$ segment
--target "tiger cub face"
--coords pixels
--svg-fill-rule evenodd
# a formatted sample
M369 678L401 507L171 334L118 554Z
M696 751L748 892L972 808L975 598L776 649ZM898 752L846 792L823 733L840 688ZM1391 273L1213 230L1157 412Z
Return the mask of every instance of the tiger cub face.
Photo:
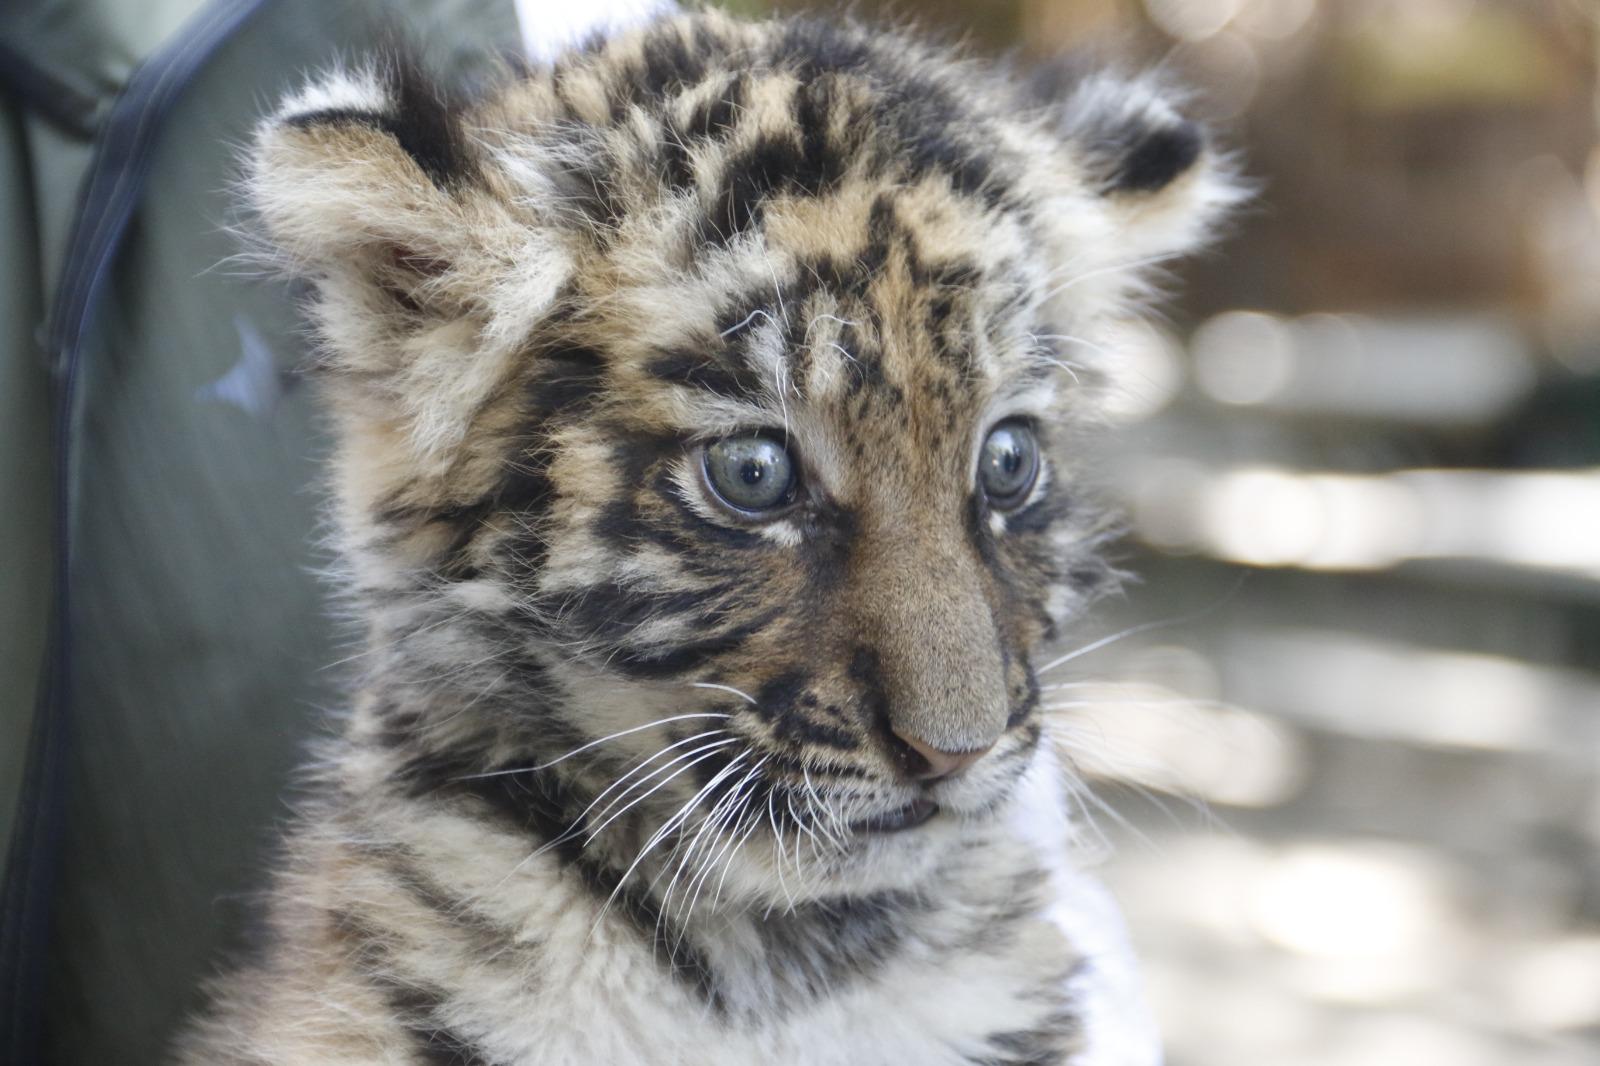
M394 783L421 790L511 777L546 804L552 831L582 829L587 855L618 865L668 862L687 847L743 895L815 894L912 881L1005 805L1040 744L1038 653L1108 580L1102 520L1084 496L1071 442L1093 399L1084 374L1108 320L1125 312L1149 265L1196 244L1237 191L1199 132L1150 84L1090 75L1033 95L978 67L898 36L798 20L749 24L703 13L669 19L511 80L475 103L452 103L398 63L325 77L263 125L250 164L249 197L281 259L312 282L319 372L339 434L333 476L341 545L375 648L358 727Z

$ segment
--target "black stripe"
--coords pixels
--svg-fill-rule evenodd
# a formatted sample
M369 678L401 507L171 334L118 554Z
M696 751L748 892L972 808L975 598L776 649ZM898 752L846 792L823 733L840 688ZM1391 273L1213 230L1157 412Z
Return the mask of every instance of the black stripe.
M428 990L402 984L378 975L369 975L370 979L382 988L390 1008L403 1019L402 1025L412 1037L417 1061L425 1066L491 1066L491 1062L478 1047L452 1028L436 1020L444 1000Z
M1135 128L1125 132L1126 141L1116 147L1117 162L1106 181L1107 192L1149 193L1163 188L1192 167L1201 155L1204 145L1204 136L1200 127L1193 122L1182 121L1174 125L1158 128Z
M390 118L380 112L346 106L342 107L331 107L299 112L286 118L283 124L291 129L308 130L320 126L358 125L367 127L380 132L392 134Z
M384 77L395 100L396 114L390 129L401 147L436 185L448 187L471 180L477 176L477 166L459 120L459 101L452 99L443 87L430 79L413 53L401 49L385 66Z
M664 477L655 485L662 498L666 499L679 519L687 529L711 544L746 550L770 550L776 547L756 531L722 524L707 519L693 509L669 479Z
M723 90L697 106L684 127L684 132L695 138L718 139L725 137L734 131L738 111L743 106L748 89L748 75L740 73L731 76Z
M749 372L748 368L716 355L709 347L705 350L677 349L661 353L645 365L646 372L659 380L706 391L716 395L755 402L764 395L760 382Z
M676 191L686 189L692 184L694 177L693 162L685 135L669 122L662 126L662 135L657 150L657 169L662 185L669 190Z
M868 725L886 737L890 734L889 696L880 656L876 649L866 645L858 645L853 649L847 669L848 676L860 686L863 715Z
M663 949L668 972L696 991L714 1010L724 1010L723 997L710 963L676 924L665 917L645 887L631 883L620 890L621 872L603 864L585 848L583 834L569 832L593 797L579 794L554 771L522 772L549 757L531 755L510 763L487 763L471 750L426 753L411 758L397 774L411 796L467 797L480 803L515 832L525 833L548 843L554 858L578 874L583 885L601 906L612 899L611 910L625 917L653 954ZM584 740L569 734L560 741L568 751Z
M532 357L539 368L527 385L526 398L529 417L537 423L543 423L555 415L578 413L592 406L606 390L607 359L598 351L586 346L571 345L540 352Z
M864 896L844 897L800 905L784 913L775 912L753 925L761 940L763 959L775 979L796 994L820 999L838 995L849 982L868 979L901 954L916 927L918 915L929 908L928 901L911 892L887 891Z
M389 135L437 187L449 188L476 178L478 169L456 115L457 105L442 88L431 81L414 58L402 50L385 62L381 73L395 110L392 114L351 107L327 108L294 114L285 120L285 126L303 130L321 126L360 125Z
M763 684L756 693L755 714L770 725L774 735L782 739L816 744L846 751L856 750L861 744L861 736L857 733L817 719L806 713L803 707L817 705L816 697L806 690L812 678L800 670L790 670L775 676Z
M537 603L538 613L558 617L563 635L603 640L609 643L625 642L644 626L671 620L697 622L700 628L710 628L724 621L730 608L725 600L734 587L725 583L704 589L666 591L632 588L616 582L603 582L540 597Z
M621 649L606 662L629 677L657 679L679 675L703 666L716 657L738 649L783 613L783 608L775 608L748 622L721 634L674 646L649 650Z
M825 81L802 86L792 101L795 132L761 137L725 163L720 186L712 193L708 216L703 220L700 235L705 244L723 244L758 224L768 199L779 194L821 196L835 187L847 171L852 156L830 139L828 126L832 89Z
M1073 501L1059 481L1032 504L1021 510L1006 515L1006 529L1011 534L1043 533L1059 522L1068 518L1073 510Z
M440 1020L448 998L443 991L427 983L410 981L398 974L386 933L352 912L340 910L329 915L335 931L349 946L349 957L360 969L360 976L381 993L398 1026L412 1039L412 1058L420 1066L495 1066L477 1045Z
M802 82L821 85L828 74L871 70L873 78L872 114L848 125L874 129L884 165L914 180L930 173L944 174L958 193L979 196L988 206L997 207L1012 199L1008 182L985 148L964 136L963 129L982 119L942 80L929 76L884 48L893 38L874 40L848 28L813 19L796 19L786 26L777 54L780 62L798 70Z
M453 932L470 936L473 946L470 954L476 958L491 958L516 941L518 930L504 925L478 910L470 900L453 896L425 872L407 850L397 845L386 846L373 842L356 842L352 846L371 856L415 903L434 914L453 928ZM518 946L527 948L527 941L520 941Z
M597 143L593 149L594 155L584 163L573 168L570 181L566 183L566 193L563 203L582 214L603 246L608 244L614 231L619 227L626 213L613 185L611 175L617 163L609 156L609 150Z
M966 1059L972 1066L1057 1066L1071 1057L1074 1051L1081 1050L1084 1033L1081 1019L1073 1010L1063 1007L1030 1028L991 1034L985 1040L988 1049L979 1057ZM1071 977L1064 977L1054 988L1065 988Z
M638 78L638 86L647 97L662 98L689 85L700 82L705 77L706 41L701 34L697 40L686 41L678 33L669 31L650 36L643 46L643 62Z
M800 153L797 145L790 138L767 136L750 145L725 164L720 186L713 192L707 214L700 227L701 242L707 244L724 244L752 228L759 222L769 196L790 188L789 176L799 165Z
M626 917L638 935L650 945L653 956L657 948L665 949L667 966L674 977L697 990L709 1005L722 1010L723 1001L712 966L677 925L666 918L645 888L631 884L619 889L621 878L619 871L597 863L584 847L582 835L568 833L587 804L552 774L497 773L517 767L497 767L480 776L458 782L460 792L475 797L518 826L552 843L552 853L577 873L592 896L602 905L613 898L612 909Z
M1020 725L1039 704L1040 696L1040 688L1036 674L1024 657L1021 667L1022 672L1020 684L1011 694L1011 707L1006 724L1007 729Z

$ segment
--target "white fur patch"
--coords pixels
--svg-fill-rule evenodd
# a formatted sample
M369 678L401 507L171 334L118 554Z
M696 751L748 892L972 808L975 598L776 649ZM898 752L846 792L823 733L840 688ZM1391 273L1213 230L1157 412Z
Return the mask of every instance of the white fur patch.
M343 110L382 114L389 112L390 102L374 67L367 66L354 70L337 68L313 81L285 99L271 122L282 122L299 115L322 111Z
M1083 1015L1088 1047L1074 1061L1085 1066L1160 1066L1163 1060L1159 1034L1143 993L1136 960L1121 914L1110 894L1069 852L1074 833L1068 821L1060 783L1062 771L1051 745L1042 744L1009 820L1012 830L1033 845L1035 856L1046 865L1053 890L1046 915L1088 961L1071 989Z

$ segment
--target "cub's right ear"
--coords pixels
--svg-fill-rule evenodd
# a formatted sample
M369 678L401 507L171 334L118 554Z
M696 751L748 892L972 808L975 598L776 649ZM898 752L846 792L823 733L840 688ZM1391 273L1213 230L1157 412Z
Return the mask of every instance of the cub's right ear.
M457 440L517 351L550 312L571 275L568 239L549 209L509 182L491 150L466 135L465 112L406 62L391 60L353 71L335 71L294 95L259 126L247 167L244 192L279 265L313 283L309 311L320 340L316 370L350 385L341 395L371 398L360 409L400 429L424 452L439 452ZM522 162L530 174L541 162L534 158Z
M354 71L336 71L292 96L259 127L248 167L248 194L272 242L294 269L311 273L353 258L409 262L425 273L437 273L466 235L463 194L482 174L451 104L410 65L395 59Z

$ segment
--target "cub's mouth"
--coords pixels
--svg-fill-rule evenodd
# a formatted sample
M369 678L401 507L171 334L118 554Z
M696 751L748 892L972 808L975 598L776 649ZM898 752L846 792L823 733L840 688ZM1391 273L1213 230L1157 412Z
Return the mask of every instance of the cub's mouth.
M939 812L939 805L925 797L920 797L900 808L866 818L849 825L853 831L865 833L893 833L917 827L926 822Z

